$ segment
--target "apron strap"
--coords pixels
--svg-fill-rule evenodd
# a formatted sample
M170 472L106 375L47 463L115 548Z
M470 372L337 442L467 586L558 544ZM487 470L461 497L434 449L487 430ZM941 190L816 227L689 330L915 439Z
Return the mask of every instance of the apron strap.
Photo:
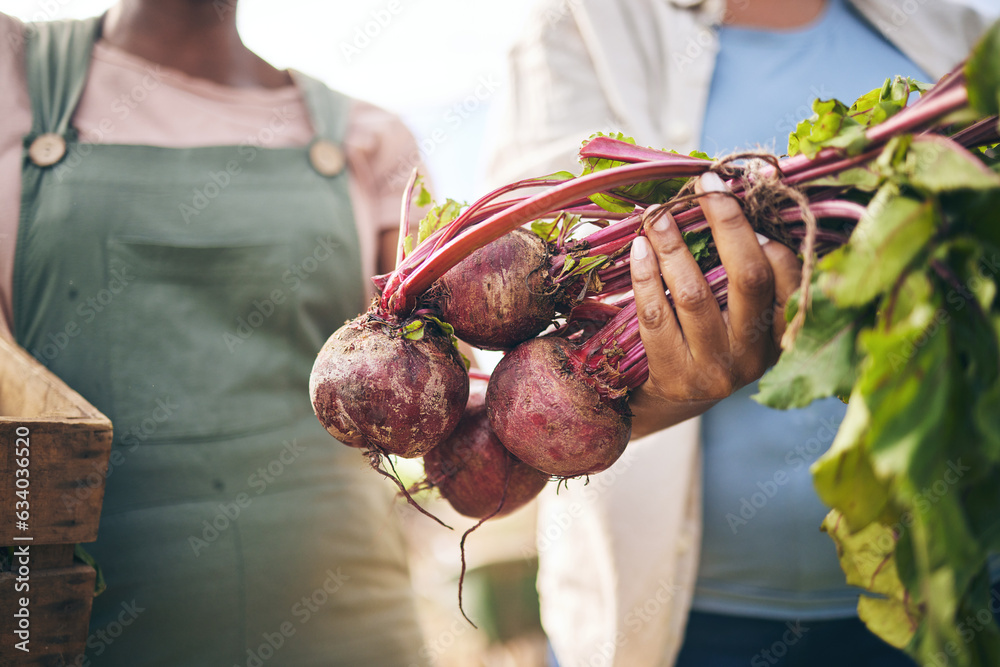
M346 156L342 144L347 128L351 99L345 95L329 88L322 82L300 72L292 70L291 74L304 97L315 135L308 152L310 162L315 170L324 177L333 178L343 174L347 165Z
M23 141L29 149L40 135L53 134L71 140L75 140L75 130L69 125L87 80L93 46L100 36L102 16L81 20L72 20L32 23L26 29L25 55L28 89L33 117L31 133ZM302 91L310 114L316 138L339 147L346 133L351 99L345 95L332 90L320 81L294 70L292 75ZM328 146L321 146L321 150L312 160L320 164L319 170L331 177L342 170L342 150L331 158ZM34 147L42 151L41 158L29 151L32 158L39 166L46 166L59 160L65 151L65 142L56 148L43 143L50 137L44 137L42 143ZM46 148L55 159L45 160Z
M342 93L332 90L319 80L297 71L292 70L291 74L302 92L310 115L316 138L325 140L340 145L346 133L351 99Z
M66 136L71 129L69 124L84 88L90 63L92 48L100 33L102 16L82 20L71 20L31 23L26 28L25 58L28 88L33 116L32 129L26 144L41 134L50 133Z

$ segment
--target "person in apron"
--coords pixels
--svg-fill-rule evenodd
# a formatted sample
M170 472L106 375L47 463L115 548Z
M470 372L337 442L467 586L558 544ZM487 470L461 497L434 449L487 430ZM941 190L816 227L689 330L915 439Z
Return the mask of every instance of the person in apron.
M48 367L113 421L114 440L97 543L86 546L104 570L108 589L94 601L87 653L76 664L137 666L386 665L425 664L403 547L388 489L358 451L333 441L312 413L307 387L312 360L329 334L365 307L359 244L341 151L349 100L307 76L296 75L316 137L309 146L282 148L231 146L168 148L148 145L82 144L72 122L103 22L98 19L35 24L26 31L25 57L33 127L24 140L21 210L14 261L13 326L16 341L28 350L41 348L71 320L82 323L73 334L73 351L45 360ZM69 169L57 169L62 161L84 150L87 157Z

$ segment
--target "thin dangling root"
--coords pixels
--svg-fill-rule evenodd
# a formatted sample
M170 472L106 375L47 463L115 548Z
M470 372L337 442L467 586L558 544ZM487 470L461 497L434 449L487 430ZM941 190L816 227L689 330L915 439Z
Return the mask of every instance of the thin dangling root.
M818 224L815 216L810 209L806 196L799 190L783 185L783 193L798 204L806 230L806 234L802 242L801 253L803 257L803 263L798 310L782 336L781 345L782 349L789 349L805 322L806 313L811 301L811 282L816 260L815 246L818 229Z
M485 522L498 514L502 508L505 502L513 465L508 457L504 486L499 503L495 510L481 519L464 533L460 541L461 563L461 570L458 589L458 602L460 611L469 624L478 629L465 612L463 606L462 597L463 585L467 567L465 553L465 542L468 536Z
M405 486L402 482L395 468L391 458L376 448L373 447L365 451L368 457L370 466L377 472L395 483L409 504L415 508L421 513L435 521L446 528L453 530L453 528L423 508L414 500ZM388 460L392 473L386 471L382 466L383 458Z

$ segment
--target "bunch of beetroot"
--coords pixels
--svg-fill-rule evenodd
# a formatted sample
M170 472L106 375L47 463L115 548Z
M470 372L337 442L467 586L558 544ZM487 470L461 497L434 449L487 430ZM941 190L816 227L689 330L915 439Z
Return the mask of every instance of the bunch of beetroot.
M595 136L581 148L582 176L563 173L512 183L463 208L450 200L423 219L413 248L407 212L416 184L407 187L396 270L374 279L380 293L367 312L332 335L317 358L310 381L314 408L323 425L341 442L364 449L378 471L386 455L424 458L427 486L435 486L457 511L483 521L515 510L536 495L551 477L566 478L601 472L621 455L630 438L629 393L648 378L648 364L630 291L629 246L657 216L671 213L721 306L727 302L727 279L691 182L706 171L719 173L757 231L802 253L803 279L779 362L762 381L757 399L776 408L796 407L829 395L851 396L847 417L829 452L812 469L818 493L833 509L823 525L835 540L849 582L876 594L860 598L859 615L876 634L926 662L957 654L957 665L1000 664L1000 635L985 632L967 640L961 620L983 608L988 591L987 556L1000 550L1000 520L995 519L1000 477L1000 281L979 268L1000 250L1000 26L997 22L961 67L931 88L897 77L849 105L819 100L789 138L789 158L756 153L714 160L641 147L622 137ZM469 391L469 372L455 345L457 338L479 348L507 351L483 391ZM971 460L970 472L927 504L926 488L937 489L955 460Z
M416 187L412 179L404 200L397 268L374 279L381 292L368 311L334 333L319 353L310 380L315 413L334 437L376 456L424 457L436 471L429 475L459 511L481 518L496 509L500 499L476 497L506 480L505 460L474 468L480 483L448 485L444 468L468 467L468 460L443 467L444 451L434 454L462 423L459 435L467 437L471 416L462 422L469 395L469 376L455 338L483 349L508 351L490 378L484 406L473 404L478 429L499 441L516 460L548 475L565 478L603 471L621 455L630 437L629 391L646 381L648 370L630 290L628 252L632 241L653 217L670 210L721 304L726 304L726 276L689 180L712 169L721 174L746 207L756 230L802 252L807 262L845 243L871 195L854 185L866 176L878 180L878 161L890 139L904 135L953 132L947 118L969 106L961 73L957 72L930 91L905 79L890 80L849 109L833 102L816 102L817 116L800 126L791 141L800 154L782 159L757 154L720 161L635 146L629 139L598 136L586 142L580 152L583 175L564 173L509 184L463 209L453 202L434 208L421 224L418 244L413 248L407 211ZM949 139L968 147L988 144L996 135L995 124L986 119ZM922 97L907 106L916 90Z

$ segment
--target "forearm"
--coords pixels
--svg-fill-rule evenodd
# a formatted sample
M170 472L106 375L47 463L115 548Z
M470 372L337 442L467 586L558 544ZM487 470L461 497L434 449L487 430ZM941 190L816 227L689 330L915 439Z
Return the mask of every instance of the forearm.
M658 431L675 425L690 418L701 415L718 402L713 400L678 402L673 402L662 399L654 395L644 385L633 391L630 397L629 406L633 414L632 423L632 440L637 439Z

